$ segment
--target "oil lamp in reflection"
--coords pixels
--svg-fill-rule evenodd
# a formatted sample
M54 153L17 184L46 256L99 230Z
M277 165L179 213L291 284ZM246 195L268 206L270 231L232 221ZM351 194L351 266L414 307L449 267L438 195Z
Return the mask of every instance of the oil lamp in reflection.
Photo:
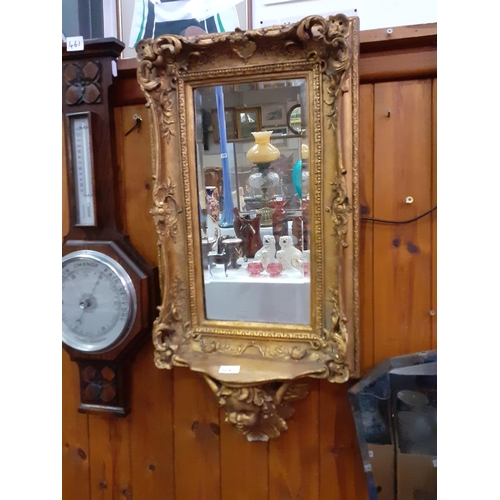
M256 211L262 215L261 226L272 226L272 217L273 209L267 206L269 201L268 194L268 190L279 185L280 180L278 174L269 170L272 161L277 160L280 156L280 150L270 143L270 138L273 131L263 131L259 132L252 132L256 143L251 147L247 153L247 159L253 163L254 167L254 171L249 178L249 183L252 188L261 192L261 208Z

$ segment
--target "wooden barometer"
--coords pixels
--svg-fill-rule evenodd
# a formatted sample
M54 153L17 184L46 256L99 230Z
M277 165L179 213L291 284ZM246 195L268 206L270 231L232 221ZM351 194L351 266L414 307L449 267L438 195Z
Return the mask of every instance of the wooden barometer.
M86 40L82 50L73 50L64 43L62 49L62 106L64 135L66 139L69 212L70 228L64 239L62 249L62 337L63 347L78 366L80 379L80 413L108 413L124 416L129 412L127 368L136 353L150 336L156 306L159 300L157 270L146 262L119 228L114 194L116 169L113 115L109 100L109 92L117 59L124 48L124 44L114 38Z

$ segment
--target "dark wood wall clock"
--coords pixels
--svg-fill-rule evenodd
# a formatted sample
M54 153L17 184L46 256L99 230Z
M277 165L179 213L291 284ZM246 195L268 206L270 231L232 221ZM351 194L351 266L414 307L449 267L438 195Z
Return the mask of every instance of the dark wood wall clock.
M128 389L128 368L134 356L150 335L156 307L159 301L157 269L147 263L120 229L115 200L116 161L113 113L109 98L113 77L113 67L125 45L114 38L86 40L82 51L68 51L65 43L62 49L62 108L66 140L70 229L62 244L62 346L79 366L81 403L78 411L85 413L109 413L124 416L129 412Z

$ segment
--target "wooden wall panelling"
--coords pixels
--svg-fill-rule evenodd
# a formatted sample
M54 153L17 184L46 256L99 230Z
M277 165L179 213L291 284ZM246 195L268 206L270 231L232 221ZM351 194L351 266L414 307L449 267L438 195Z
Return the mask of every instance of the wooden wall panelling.
M431 96L432 88L431 79L375 84L374 136L375 140L374 163L374 216L381 219L406 220L415 217L431 208ZM431 294L431 218L427 216L413 223L404 225L376 224L374 237L375 329L375 363L380 362L390 357L431 348L430 298ZM415 200L410 204L404 203L409 195Z
M176 500L212 500L221 498L220 484L221 480L220 451L220 430L219 411L216 398L206 382L201 375L184 368L174 368L173 373L173 384L175 468L175 476ZM224 474L230 474L232 470L227 470Z
M349 387L353 385L353 380L343 384L332 384L322 379L320 383L319 414L320 422L320 433L319 437L320 449L320 500L368 500L368 490L355 430L354 423L347 394Z
M269 445L269 500L317 500L319 496L319 408L319 387L318 380L309 380L309 393L307 397L292 403L296 413L288 420L288 430L284 431L279 438L270 440Z
M131 414L127 418L130 424L130 445L132 461L132 490L142 498L149 499L161 498L173 499L175 480L174 474L173 421L173 376L171 371L159 370L154 364L153 347L149 336L146 343L137 355L130 367L131 376L130 380ZM115 126L118 157L117 183L119 212L124 233L130 237L131 242L152 265L157 263L156 237L153 219L149 212L152 205L151 154L150 132L148 110L142 105L120 107L115 110ZM142 117L141 127L126 135L135 123L134 114Z
M395 80L413 78L423 78L435 75L437 71L437 46L428 46L430 47L413 48L361 54L359 64L360 83Z
M363 376L374 364L374 290L373 275L374 271L373 252L373 223L361 221L360 236L359 274L360 284L360 302L361 306L360 317L361 371ZM361 217L373 217L373 190L374 186L373 169L374 138L373 134L374 88L373 84L362 84L359 90L359 175L360 210Z
M62 499L75 500L88 500L90 496L89 486L90 482L90 466L91 458L89 453L87 416L77 412L80 403L79 374L77 365L71 361L68 353L62 349L62 479Z
M132 500L130 438L129 419L103 415L89 415L89 447L91 460L90 465L90 500Z
M432 336L431 349L437 349L437 210L431 215L432 231L432 292L431 307L435 314L431 317L432 331ZM433 79L432 84L432 190L431 203L432 207L437 206L437 79Z
M118 59L117 63L118 69L118 74L110 91L110 100L115 108L132 105L142 105L142 110L146 115L148 111L145 107L145 99L143 91L141 90L137 80L137 61L134 57L133 59ZM144 121L146 118L144 115L143 117Z
M154 364L153 346L150 341L138 354L132 366L133 372L131 379L131 397L130 432L132 465L132 486L135 498L173 500L175 496L174 451L173 392L173 372L168 370L159 370Z
M143 105L134 105L115 108L115 119L118 167L117 172L117 203L124 234L128 235L132 243L142 256L151 264L157 265L157 255L156 234L153 219L150 213L152 205L152 176L150 127L148 109ZM142 124L138 132L137 129L126 135L135 123L133 116L137 114L142 118Z
M258 441L250 442L234 429L229 423L225 422L226 414L225 410L220 409L219 417L220 425L220 438L221 468L221 500L231 500L243 497L247 500L268 500L269 467L268 450L269 443Z
M420 46L424 44L437 44L437 23L422 24L405 26L397 26L393 28L391 33L387 33L387 28L380 28L369 30L360 31L360 43L362 52L370 52L386 50L386 46L393 47L403 47L407 48L411 47Z

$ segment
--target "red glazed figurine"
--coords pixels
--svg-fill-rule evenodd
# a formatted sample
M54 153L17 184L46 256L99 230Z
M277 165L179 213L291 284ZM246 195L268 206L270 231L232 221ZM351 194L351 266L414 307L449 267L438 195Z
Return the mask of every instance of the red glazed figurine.
M237 207L233 211L235 215L234 222L234 228L236 236L242 240L242 249L243 257L246 262L248 258L254 258L255 254L263 245L260 234L260 225L261 215L259 214L252 218L250 215L240 215Z
M288 219L287 214L285 208L284 208L288 200L284 199L279 200L275 200L269 203L269 204L274 210L272 217L273 234L275 238L276 242L276 249L279 250L279 240L280 236L288 235Z

